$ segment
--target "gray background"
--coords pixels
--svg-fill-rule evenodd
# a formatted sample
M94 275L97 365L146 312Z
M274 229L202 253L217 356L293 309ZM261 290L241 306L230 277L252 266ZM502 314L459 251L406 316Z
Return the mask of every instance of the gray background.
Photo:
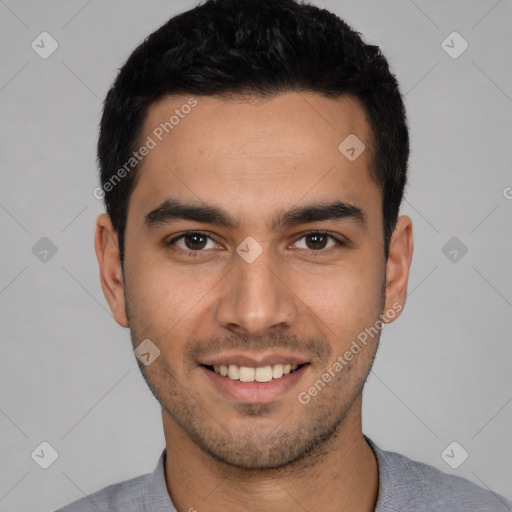
M152 471L164 444L159 407L139 373L127 333L113 321L101 290L93 245L94 223L103 206L91 193L97 185L95 148L102 101L118 69L136 45L172 15L195 5L192 1L51 0L47 2L0 0L0 55L1 177L0 198L1 256L0 275L1 353L0 364L0 511L49 511L115 482ZM376 362L365 391L364 432L382 447L408 455L512 498L512 344L509 337L512 324L512 236L512 122L512 4L511 0L445 1L396 0L383 2L327 0L315 3L335 11L370 42L381 46L400 82L408 112L412 146L410 183L402 211L413 218L415 247L407 306L398 322L385 328ZM454 440L468 451L470 457L457 469L449 468L440 454ZM45 471L32 460L31 453L44 440L58 452L58 459ZM60 47L44 60L30 46L42 31L50 32ZM440 45L455 30L469 43L469 48L455 60ZM42 262L31 250L41 238L48 237L59 250ZM442 248L454 236L460 240L455 263L445 255ZM461 243L469 250L462 258Z

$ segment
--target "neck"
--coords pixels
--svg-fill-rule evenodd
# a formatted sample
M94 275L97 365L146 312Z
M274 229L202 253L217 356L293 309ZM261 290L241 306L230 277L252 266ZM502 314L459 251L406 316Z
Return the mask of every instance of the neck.
M361 428L361 397L359 395L334 436L320 445L305 458L282 468L267 470L246 470L230 466L215 460L198 447L164 410L162 413L167 452L165 468L167 489L178 512L215 512L219 510L264 512L294 512L298 510L322 510L336 512L374 512L379 486L378 465L372 449L364 439Z

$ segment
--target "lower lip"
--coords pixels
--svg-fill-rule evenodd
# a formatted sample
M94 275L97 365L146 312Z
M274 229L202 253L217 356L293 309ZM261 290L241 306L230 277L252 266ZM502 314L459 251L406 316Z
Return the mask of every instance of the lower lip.
M238 380L233 380L215 373L202 366L198 367L206 375L219 391L237 401L247 403L266 403L271 402L279 398L296 385L307 370L309 363L288 374L284 375L280 378L263 383L253 382L242 382Z

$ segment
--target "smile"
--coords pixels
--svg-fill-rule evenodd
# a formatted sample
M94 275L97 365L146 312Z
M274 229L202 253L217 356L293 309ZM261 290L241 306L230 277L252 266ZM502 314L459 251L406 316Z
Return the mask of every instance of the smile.
M227 364L217 365L201 364L198 368L211 385L215 393L219 393L224 397L239 403L268 403L273 402L285 396L295 388L308 372L311 365L309 362L298 364L299 361L292 363L281 363L269 364L258 366L241 366L231 361Z
M226 377L232 380L244 382L256 382L263 383L282 378L283 376L291 373L298 369L301 365L286 363L288 364L280 364L268 365L260 367L256 367L240 366L236 364L224 365L206 365L205 367L219 375Z

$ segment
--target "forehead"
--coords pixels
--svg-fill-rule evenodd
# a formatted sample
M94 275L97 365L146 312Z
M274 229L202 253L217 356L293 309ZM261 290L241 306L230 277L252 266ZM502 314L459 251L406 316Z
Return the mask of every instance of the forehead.
M133 205L148 209L170 196L227 205L253 214L287 204L295 204L307 196L308 200L342 199L361 204L371 199L379 201L380 189L370 177L368 170L371 156L371 132L364 110L358 100L350 96L328 98L312 93L287 92L264 100L225 99L214 96L168 96L149 106L139 143L144 144L150 139L152 148L145 157L139 170L139 178L130 200ZM358 151L365 148L355 160L347 158L345 139Z

